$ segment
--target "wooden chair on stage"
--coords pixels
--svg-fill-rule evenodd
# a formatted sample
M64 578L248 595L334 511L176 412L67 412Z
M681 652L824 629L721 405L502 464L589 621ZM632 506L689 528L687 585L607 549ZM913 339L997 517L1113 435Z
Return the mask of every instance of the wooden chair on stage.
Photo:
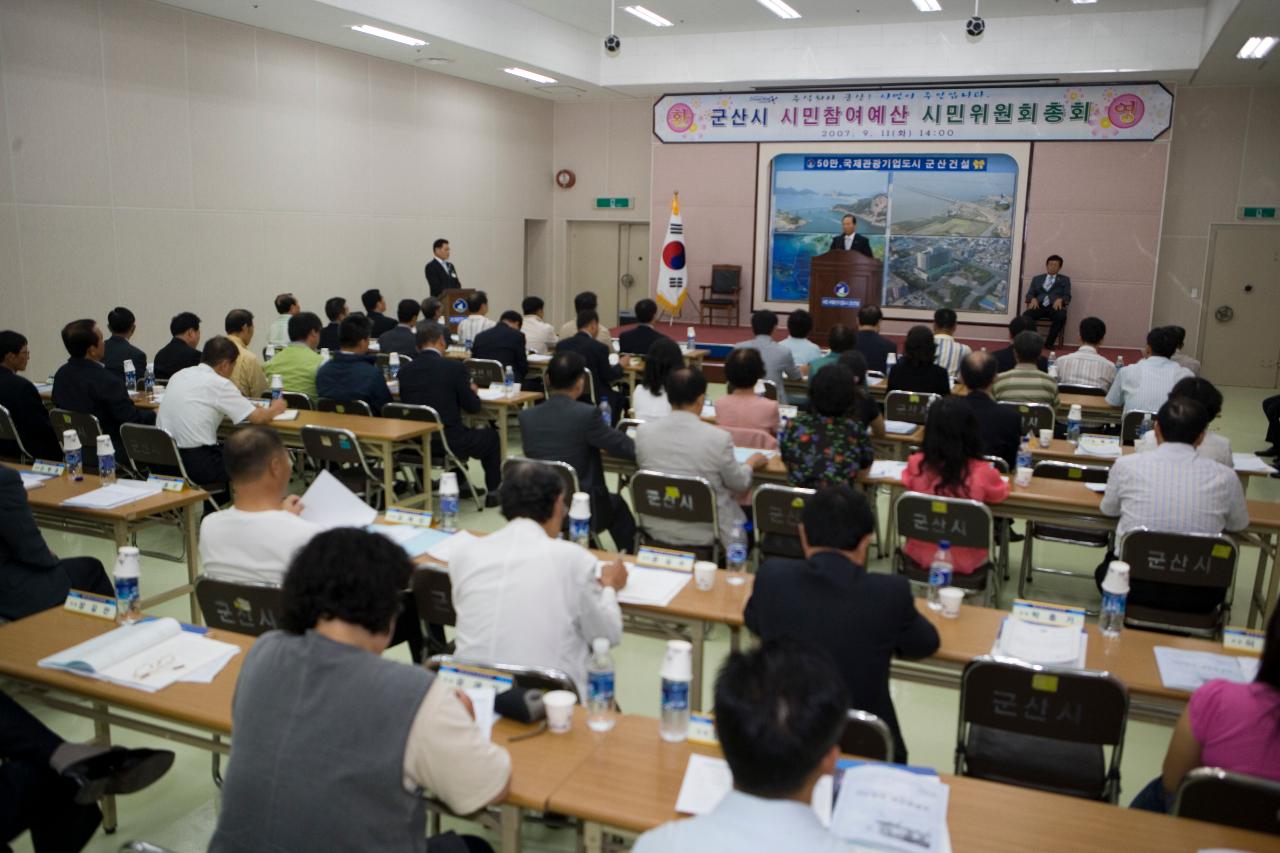
M701 286L701 295L699 305L699 323L714 324L717 311L724 311L729 319L728 325L736 325L739 318L739 305L741 289L740 281L742 269L741 265L712 265L711 284Z

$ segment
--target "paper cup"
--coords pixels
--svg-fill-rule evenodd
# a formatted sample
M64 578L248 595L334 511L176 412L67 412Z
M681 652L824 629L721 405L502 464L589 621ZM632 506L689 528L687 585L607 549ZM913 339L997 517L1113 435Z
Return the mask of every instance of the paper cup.
M718 567L714 562L698 561L694 567L694 578L697 589L701 591L709 591L714 587L716 574Z
M1041 448L1048 448L1052 442L1053 436L1053 429L1043 429L1039 431L1039 444Z
M1016 472L1016 476L1015 481L1018 486L1023 487L1029 486L1031 482L1033 474L1033 469L1029 467L1019 467Z
M543 699L549 730L553 733L567 733L572 727L573 709L577 701L576 697L572 692L563 690L556 690L545 693Z
M939 591L942 607L942 613L945 618L958 618L962 601L964 597L964 591L956 587L945 587Z

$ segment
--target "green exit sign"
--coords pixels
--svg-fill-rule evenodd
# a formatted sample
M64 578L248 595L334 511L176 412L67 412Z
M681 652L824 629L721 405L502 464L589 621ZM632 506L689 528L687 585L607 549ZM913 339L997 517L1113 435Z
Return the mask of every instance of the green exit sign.
M1276 219L1276 207L1247 206L1240 208L1239 219Z
M632 209L633 199L628 197L595 197L595 209Z

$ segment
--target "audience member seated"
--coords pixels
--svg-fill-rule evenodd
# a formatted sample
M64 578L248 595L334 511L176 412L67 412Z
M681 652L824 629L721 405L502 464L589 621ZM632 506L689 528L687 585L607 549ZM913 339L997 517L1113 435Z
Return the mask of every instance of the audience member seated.
M887 378L887 391L899 390L920 393L930 393L945 396L950 394L950 383L947 370L934 363L935 343L933 332L927 326L917 325L909 330L904 343L902 356L890 371Z
M1212 679L1193 692L1174 729L1163 764L1162 775L1153 780L1135 798L1129 807L1161 812L1171 811L1176 792L1186 774L1197 767L1212 767L1280 782L1280 672L1280 611L1274 611L1268 621L1258 673L1252 682L1242 683L1224 679Z
M391 639L413 566L401 547L383 536L350 527L320 533L296 555L285 578L282 629L260 636L244 658L231 711L237 749L227 768L218 823L208 850L214 853L246 853L265 850L358 850L473 851L490 849L481 840L448 835L426 839L426 790L438 797L456 814L469 814L506 797L511 772L509 755L475 724L469 700L424 669L380 657Z
M380 291L375 288L364 291L361 296L361 301L371 325L370 337L376 339L396 327L396 322L386 315L386 303Z
M860 333L842 323L832 326L828 334L829 352L815 359L809 364L808 375L810 381L825 366L836 363L842 354L856 349Z
M957 376L962 359L971 351L970 347L957 341L954 336L957 324L957 316L955 311L949 308L940 308L934 312L934 325L935 363L943 368L949 376Z
M37 387L26 378L19 375L29 365L30 351L27 339L17 331L0 331L0 405L6 409L25 448L34 458L55 461L62 457L60 438L53 432L48 411ZM0 439L0 456L15 460L19 457L16 442Z
M179 371L199 363L201 354L197 348L200 341L200 318L192 312L181 312L173 317L170 324L171 341L158 351L155 358L155 375L157 380L166 381Z
M280 375L285 392L306 394L313 404L317 396L316 377L322 358L317 350L322 329L320 318L312 312L302 312L290 317L288 325L289 344L278 350L274 356L263 368L267 376Z
M265 374L259 355L252 350L251 346L254 333L254 318L252 313L244 309L234 309L227 314L224 324L228 339L233 343L239 352L230 380L245 397L258 398L268 390L269 382Z
M879 334L883 316L880 307L875 305L862 306L859 312L858 328L855 348L862 353L870 370L887 373L888 369L887 363L888 355L897 355L897 344Z
M155 412L136 408L121 378L105 370L101 365L104 349L103 333L93 319L82 319L66 324L61 333L63 343L70 357L55 373L52 397L53 407L96 416L102 432L111 436L118 461L127 458L120 439L120 426L125 423L155 424Z
M874 438L884 438L885 434L883 414L879 403L870 396L868 382L868 368L865 357L857 349L842 352L836 363L848 368L853 377L855 389L855 401L850 411L852 417L866 425Z
M523 323L522 328L526 338L526 345L530 353L544 355L553 351L558 339L555 328L544 320L545 302L538 296L527 296L522 303Z
M707 525L655 518L646 519L646 531L651 538L665 545L705 546L717 539L727 544L734 526L747 520L736 497L750 488L753 471L762 468L768 461L764 454L754 452L744 464L735 459L733 440L729 433L700 419L707 386L706 378L695 368L681 367L667 376L666 393L673 411L667 417L643 424L637 429L635 445L638 468L670 474L702 477L710 483L716 497L716 509L719 531L713 531Z
M789 314L787 322L788 336L779 343L791 352L796 366L804 367L823 354L821 348L807 338L813 329L813 321L809 312L803 309L798 309Z
M136 381L143 378L147 363L147 355L130 341L136 332L136 319L132 311L124 307L116 307L108 314L107 323L111 336L105 340L103 365L107 370L125 379L124 363L127 359L132 362L136 375ZM137 390L136 386L128 390Z
M562 336L555 349L556 354L572 352L582 357L585 367L591 371L597 405L608 399L613 413L617 414L625 410L623 404L626 398L611 387L613 383L623 378L623 367L629 364L629 357L619 357L611 352L610 347L598 340L599 322L598 315L594 309L580 312L577 318L578 332L568 337ZM581 401L591 402L584 385Z
M764 377L764 364L758 349L739 348L731 351L724 365L724 372L729 392L715 401L716 426L755 429L773 435L777 433L780 423L779 403L759 395L755 391L756 384Z
M275 298L274 303L277 313L277 317L269 328L268 339L268 344L277 347L287 346L292 340L288 333L289 320L301 312L300 302L290 293L282 293Z
M1197 377L1182 379L1174 386L1169 395L1170 399L1181 397L1192 399L1200 403L1206 410L1210 423L1219 417L1222 409L1223 396L1214 385L1207 380ZM1196 449L1197 456L1217 462L1229 468L1234 468L1233 458L1230 441L1226 436L1206 429L1203 440ZM1159 445L1154 429L1135 442L1135 452L1154 451Z
M443 327L434 324L417 332L418 351L413 361L402 368L399 375L401 402L432 407L439 415L445 438L454 454L463 462L473 458L480 461L485 474L485 484L488 491L486 506L497 506L502 463L499 437L495 430L486 428L476 429L463 425L462 413L478 414L482 407L476 388L462 362L447 359L444 355L446 347Z
M821 825L810 804L817 781L834 771L849 703L838 673L828 657L795 643L772 642L752 651L731 653L722 666L715 682L715 729L733 778L733 789L707 814L664 824L640 836L633 849L634 853L711 853L718 850L739 853L777 853L781 851L836 853L850 848Z
M1176 351L1176 339L1167 327L1155 327L1148 332L1145 358L1135 364L1126 366L1118 371L1116 379L1104 399L1113 406L1122 407L1124 414L1134 410L1143 411L1156 411L1167 398L1174 385L1182 379L1195 376L1191 371L1173 361L1172 357Z
M836 662L848 693L849 707L874 713L887 723L895 739L893 761L906 764L908 755L891 697L889 684L890 662L895 655L910 659L928 657L939 648L938 632L918 611L905 576L867 572L868 549L877 521L865 497L848 483L822 489L806 501L799 530L805 560L770 558L760 567L744 613L745 625L766 643L786 639L803 642L823 650Z
M1056 410L1059 400L1058 384L1056 380L1040 370L1037 364L1044 346L1041 337L1035 331L1025 330L1016 336L1013 343L1017 363L1013 369L998 375L993 387L993 395L997 401L1044 403Z
M523 450L526 456L535 459L556 460L568 463L577 473L580 490L591 495L592 531L608 530L618 551L631 554L634 550L635 520L622 496L609 493L600 456L602 451L625 461L635 461L636 455L635 443L625 433L607 426L596 408L580 401L586 385L586 365L581 355L571 351L558 351L549 363L545 375L549 395L546 403L520 411L519 416ZM587 324L586 343L596 343L590 339L592 324Z
M1241 482L1232 469L1197 455L1195 449L1202 443L1210 417L1202 404L1192 399L1175 396L1160 406L1154 425L1158 446L1154 451L1121 456L1112 466L1100 507L1102 514L1119 517L1116 529L1117 543L1128 531L1141 527L1164 532L1211 535L1245 529L1249 520ZM1221 590L1211 593L1197 588L1133 580L1128 604L1197 613L1210 611L1223 601ZM1115 553L1109 553L1095 573L1099 589Z
M1280 394L1266 398L1262 403L1263 412L1268 424L1267 428L1266 439L1269 446L1256 454L1260 456L1271 457L1280 456Z
M456 654L462 659L552 668L563 671L573 679L582 698L587 695L587 668L592 640L605 637L615 647L622 639L622 618L616 595L627 583L627 570L620 560L607 564L596 578L597 557L579 545L559 538L568 512L562 478L548 466L528 462L511 465L501 488L502 512L508 523L498 531L460 546L448 563L456 614Z
M457 334L459 339L467 348L471 348L476 337L482 332L493 327L495 322L488 318L489 307L487 294L481 290L476 290L468 300L468 316L458 324Z
M234 496L233 506L205 516L200 527L199 550L204 573L210 579L229 582L281 585L291 560L322 528L300 517L303 506L299 497L287 493L292 473L292 461L276 432L266 428L250 427L234 431L228 438L223 449L223 460Z
M1006 347L994 351L993 355L996 361L997 373L1003 373L1013 369L1017 363L1013 342L1023 331L1036 331L1035 324L1021 316L1017 316L1008 322L1008 331L1010 344ZM1036 367L1043 372L1048 373L1048 358L1040 355L1036 361Z
M781 456L787 468L789 482L795 486L814 488L852 482L861 470L870 466L874 458L870 423L864 420L868 415L865 398L860 398L853 373L846 365L836 364L821 368L811 382L811 411L797 413L782 429L779 440Z
M636 326L619 334L619 349L623 353L645 356L657 341L669 338L656 330L652 324L658 310L657 304L653 299L644 298L635 303L634 310L637 322Z
M227 478L218 432L224 418L231 423L265 424L286 410L285 400L279 398L263 408L255 406L230 382L237 359L242 356L231 341L220 335L205 343L201 365L181 372L171 379L159 407L157 425L172 435L189 478L203 488L225 486Z
M438 297L427 297L421 301L422 317L415 329L415 333L430 325L439 325L444 331L446 347L452 344L453 336L448 327L447 317L443 315L443 303Z
M416 353L415 325L420 311L419 303L412 299L402 299L397 305L397 316L399 323L377 337L380 352L386 354L394 352L413 359Z
M1116 377L1117 369L1111 361L1099 354L1098 349L1105 338L1106 328L1104 321L1096 317L1087 317L1079 324L1079 335L1082 343L1076 351L1058 358L1056 363L1058 384L1092 387L1109 390Z
M982 455L999 457L1007 463L1011 472L1016 468L1016 458L1023 435L1021 415L1009 407L1000 406L991 396L991 389L997 377L996 362L992 354L978 350L966 357L961 366L961 379L970 393L962 397L977 419L979 434L982 441Z
M749 348L758 350L763 361L765 373L764 378L777 384L778 402L784 403L788 402L784 379L803 379L803 373L794 361L791 351L773 339L772 334L778 323L777 314L768 310L761 310L753 313L751 323L754 339L736 344L734 349Z
M362 400L368 403L374 415L380 414L382 407L393 400L386 381L373 356L368 354L370 322L365 316L351 315L342 320L340 339L340 351L317 370L316 379L318 395L338 401Z
M1173 337L1175 344L1175 352L1171 358L1177 364L1191 371L1194 375L1199 376L1201 369L1200 361L1182 352L1185 343L1186 331L1184 327L1176 325L1171 325L1167 327Z
M522 331L523 320L522 315L512 309L502 313L498 323L476 335L472 346L471 357L477 359L489 359L499 361L504 367L511 367L515 383L518 387L523 382L528 370L527 352L525 335Z
M337 351L340 345L340 330L342 321L349 315L346 300L341 297L333 297L325 301L324 311L329 322L322 331L319 342L319 348L328 350L332 353Z
M579 330L576 324L577 316L584 311L598 311L598 302L597 295L590 291L584 291L574 296L574 315L560 327L558 334L560 342L577 334ZM608 327L600 323L592 336L607 347L612 347L612 338Z
M632 403L634 417L643 420L650 420L667 416L671 411L671 407L666 397L665 382L671 372L684 366L684 355L679 345L669 338L662 338L655 341L645 357L644 368L640 383L633 390Z
M1063 263L1062 257L1053 253L1046 260L1046 273L1034 276L1026 295L1023 317L1031 324L1030 328L1035 329L1035 323L1042 319L1049 319L1051 324L1047 341L1050 345L1055 344L1059 339L1067 319L1067 307L1071 301L1071 281L1068 276L1060 274Z

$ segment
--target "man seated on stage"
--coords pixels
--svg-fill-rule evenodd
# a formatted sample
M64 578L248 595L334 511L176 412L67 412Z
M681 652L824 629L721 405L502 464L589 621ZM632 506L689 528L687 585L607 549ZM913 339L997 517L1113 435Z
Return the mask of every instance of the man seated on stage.
M715 683L715 729L733 778L733 789L708 814L667 823L640 836L633 849L634 853L776 853L780 851L804 851L808 853L836 853L850 849L846 843L825 829L810 806L815 786L822 777L834 772L840 753L839 743L851 705L838 672L830 659L819 651L795 642L773 641L751 651L731 653L721 667Z
M526 338L526 345L530 353L544 355L552 351L558 340L555 328L544 320L545 302L538 296L527 296L522 303L523 324L522 328Z
M1106 333L1106 324L1098 317L1085 317L1079 325L1079 334L1082 344L1076 351L1058 358L1056 364L1059 384L1089 387L1109 390L1115 380L1117 369L1113 363L1098 352Z
M33 383L19 374L27 369L30 357L30 349L26 337L14 330L0 331L0 403L8 412L18 436L25 448L34 458L55 461L61 459L62 451L59 437L54 433L47 408L38 390ZM15 460L19 458L17 443L9 440L0 440L0 456Z
M143 378L147 363L147 356L142 350L132 344L131 340L136 331L136 319L132 311L124 307L115 307L108 315L108 329L112 335L104 343L103 367L124 379L124 363L127 359L132 362L136 376L135 382ZM128 390L138 390L134 387Z
M1012 370L999 374L994 384L993 395L997 401L1044 403L1056 410L1059 402L1058 382L1040 369L1037 363L1043 348L1043 341L1035 331L1026 330L1018 334L1012 343L1017 363Z
M1071 300L1071 282L1070 277L1059 273L1063 265L1062 256L1053 253L1046 260L1046 273L1035 276L1026 295L1023 317L1035 328L1036 321L1042 319L1051 319L1051 324L1046 344L1050 349L1058 342L1067 319L1067 308Z
M1003 373L1013 369L1018 362L1014 351L1013 342L1023 331L1037 331L1034 325L1020 315L1011 319L1007 325L1010 343L1007 347L996 350L992 353L994 357L998 373ZM1048 373L1048 358L1040 355L1036 362L1036 368L1043 372Z
M512 368L514 381L518 387L523 381L528 369L528 362L525 336L522 330L523 317L512 309L503 312L497 324L478 334L475 338L472 346L471 357L475 359L488 359L500 362L503 366Z
M846 214L841 218L842 234L834 236L831 243L830 251L855 251L873 259L873 253L868 240L865 236L856 233L856 217L851 214Z
M130 397L121 378L105 370L101 363L104 353L103 333L93 319L84 319L68 323L62 330L62 340L70 358L55 374L52 395L53 407L96 416L101 430L111 437L118 461L127 458L120 439L120 426L125 423L155 424L155 412L137 408Z
M340 335L341 323L349 314L345 298L339 297L333 297L325 301L324 310L329 323L322 330L319 342L319 349L327 349L332 353L337 351L340 345Z
M342 320L339 343L341 350L317 370L317 389L320 395L341 402L362 400L369 405L373 414L378 415L385 404L393 401L382 371L377 367L375 358L368 354L370 322L365 316L351 315Z
M231 711L237 746L227 768L218 825L208 849L214 853L254 853L265 850L404 850L458 853L490 849L483 841L452 834L426 838L426 790L442 800L456 814L469 814L506 798L511 773L510 756L479 729L467 698L425 669L384 658L414 566L402 548L386 537L355 528L339 528L320 533L296 555L284 580L282 629L260 636L244 658Z
M177 446L188 476L200 487L224 487L228 478L217 433L224 419L232 423L264 424L287 409L283 398L274 400L266 407L255 406L230 382L238 357L242 357L233 343L225 337L217 336L205 343L201 365L181 372L170 381L160 404L157 425L169 433Z
M482 332L493 327L495 322L488 318L489 306L487 294L482 289L473 292L468 302L468 316L458 324L457 335L462 344L469 348L473 345L475 338Z
M234 309L227 314L224 324L228 339L239 351L230 380L245 397L258 398L269 389L269 382L264 371L261 359L250 347L255 333L253 314L246 309Z
M375 339L394 328L397 323L384 313L386 309L386 303L380 291L374 287L362 293L361 300L371 324L370 337Z
M958 375L960 364L972 349L968 345L958 342L954 337L958 321L956 312L948 307L935 310L933 327L935 350L934 363L941 367L952 377Z
M619 357L606 345L598 340L599 318L595 309L579 312L576 323L577 333L560 339L555 348L556 353L574 352L581 356L585 367L590 370L596 405L608 399L615 421L625 410L626 396L613 388L613 383L623 378L623 368L631 362L628 356ZM581 400L585 402L591 402L585 388Z
M969 393L961 398L970 406L978 421L985 455L998 456L1006 461L1011 472L1016 468L1016 458L1023 435L1021 428L1022 422L1019 412L1009 407L999 405L991 395L991 389L997 378L996 361L991 353L980 351L970 353L961 364L961 379Z
M234 431L223 446L223 459L234 496L234 506L204 516L200 528L199 551L204 574L211 579L235 583L282 584L287 568L297 552L323 529L299 516L304 506L298 496L287 493L292 473L292 462L279 436L271 429L254 426Z
M318 395L316 387L316 373L321 363L321 356L317 350L322 329L320 318L312 312L302 312L290 317L288 327L289 345L277 351L275 355L263 368L268 376L281 375L284 391L305 394L313 403Z
M887 374L888 370L887 359L890 354L897 355L897 347L895 343L879 334L883 316L880 306L868 305L859 309L858 319L858 328L855 348L862 353L866 360L868 369Z
M200 352L197 348L200 341L200 318L192 312L181 312L173 317L170 324L171 341L158 351L155 358L155 379L166 381L179 371L198 364L200 359Z
M750 340L736 344L735 348L752 348L759 351L765 366L765 379L775 382L779 404L786 404L788 400L785 385L785 379L802 379L804 375L796 364L791 351L773 339L772 335L778 323L777 315L771 310L760 310L753 313L751 321L752 330L754 337Z
M277 317L269 328L268 339L268 344L278 347L283 347L288 345L292 339L288 336L288 322L301 311L300 302L290 293L278 294L275 299L274 304L277 311Z
M1182 352L1185 343L1186 331L1184 327L1171 324L1168 328L1175 341L1176 350L1171 360L1191 371L1194 375L1199 376L1201 369L1200 361Z
M416 355L415 325L420 311L420 303L411 299L401 299L397 305L397 313L398 325L378 336L379 351L384 354L396 353L412 358Z
M803 309L797 309L790 314L787 321L788 337L780 341L781 345L791 351L794 360L797 366L804 368L823 354L820 347L808 339L813 327L813 320L808 311Z
M852 706L875 714L888 724L894 739L894 761L905 764L908 756L889 691L889 668L893 657L922 658L933 654L939 646L938 632L917 610L906 576L867 572L868 548L877 522L865 497L848 484L819 490L805 504L799 529L805 560L770 558L760 568L744 614L745 625L765 642L784 639L802 641L825 651L837 663Z
M1195 376L1190 370L1174 362L1172 358L1176 351L1176 339L1168 327L1155 327L1148 332L1145 358L1138 362L1120 369L1105 399L1112 406L1122 407L1125 414L1131 411L1157 411L1167 398L1174 385L1182 379Z
M456 656L468 660L560 669L573 679L581 696L586 696L587 669L592 641L603 637L614 647L622 641L622 617L616 595L627 583L627 570L619 559L605 565L596 579L597 557L579 545L560 538L568 507L562 479L551 467L534 462L511 464L501 486L502 513L508 524L496 532L466 543L453 554L448 567L457 619Z
M561 341L574 336L579 330L576 324L578 315L584 311L598 311L598 296L592 291L584 291L574 296L574 315L561 326L558 331L558 336ZM612 339L608 325L598 324L594 338L607 347L612 347Z
M654 300L646 298L635 302L634 311L637 322L636 326L619 334L619 348L621 352L643 356L647 355L651 346L657 341L667 337L653 327L653 321L657 314L658 306Z

